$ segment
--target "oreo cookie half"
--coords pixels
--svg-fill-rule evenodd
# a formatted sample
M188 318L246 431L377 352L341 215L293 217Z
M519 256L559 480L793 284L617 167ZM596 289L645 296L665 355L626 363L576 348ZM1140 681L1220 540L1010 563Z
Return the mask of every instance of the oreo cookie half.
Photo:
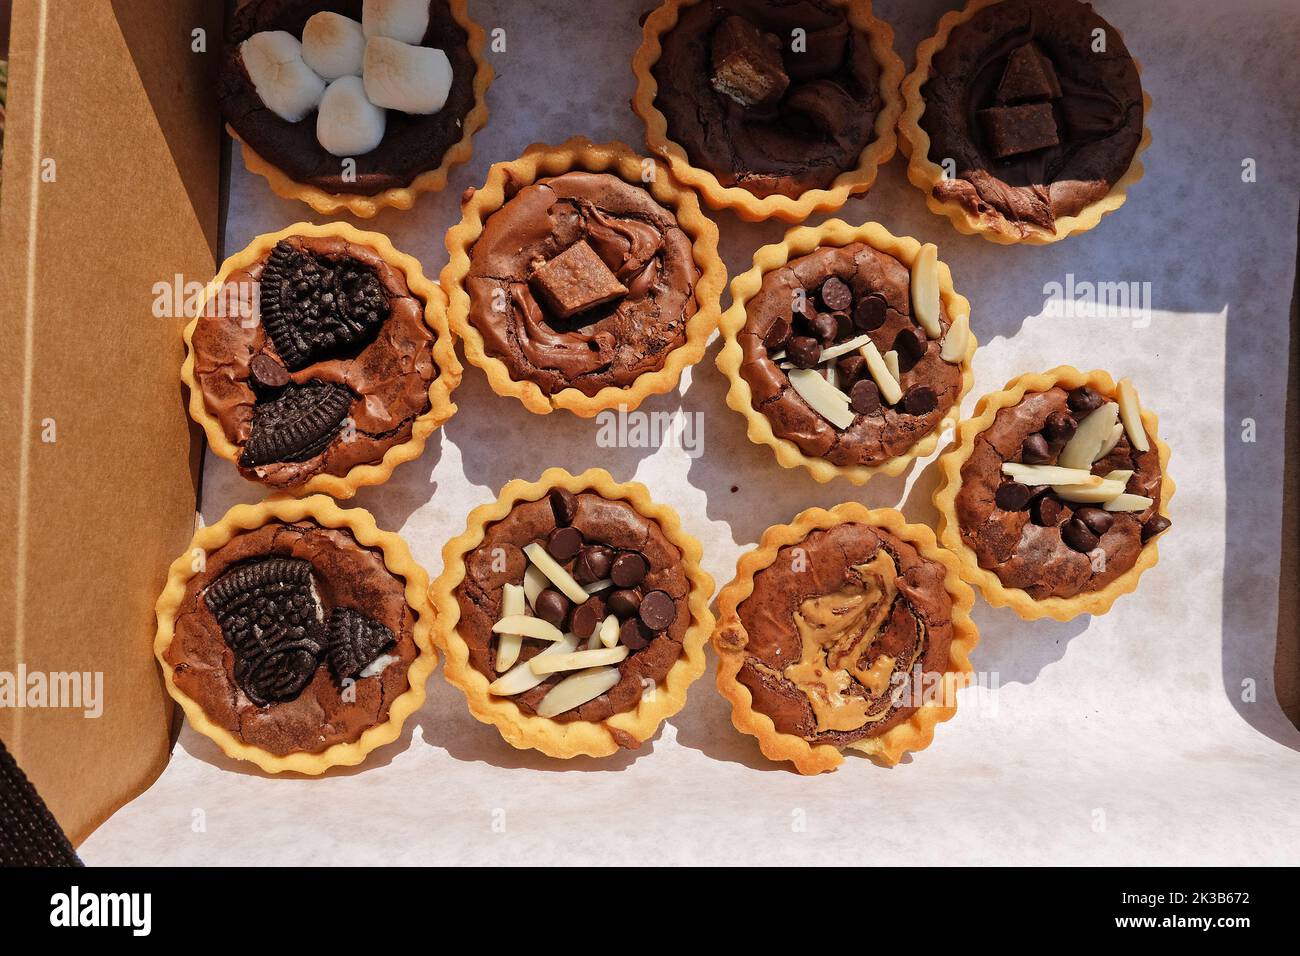
M257 404L254 409L250 435L240 459L241 467L253 467L275 462L302 462L320 454L337 435L352 403L352 394L345 386L324 382L313 381L301 386L289 386L275 399Z
M378 658L385 649L394 643L394 636L386 626L351 608L335 608L328 621L326 633L326 656L331 670L340 681L349 678L354 678Z

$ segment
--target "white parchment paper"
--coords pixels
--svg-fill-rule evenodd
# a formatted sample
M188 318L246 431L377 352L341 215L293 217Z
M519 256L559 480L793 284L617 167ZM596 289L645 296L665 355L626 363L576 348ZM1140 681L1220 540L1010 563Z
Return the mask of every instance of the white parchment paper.
M1273 695L1284 392L1297 217L1297 22L1288 0L1246 0L1230 5L1099 0L1099 10L1124 33L1154 102L1145 177L1124 207L1093 231L1047 248L1005 248L957 232L927 210L896 155L868 196L850 201L839 215L936 242L973 309L976 385L965 406L1020 373L1066 363L1131 375L1173 449L1173 529L1161 541L1161 562L1106 617L1030 623L978 601L976 669L996 676L998 688L963 691L957 718L939 728L933 746L889 770L851 756L837 772L808 780L762 758L753 739L735 732L709 673L694 686L687 707L639 752L563 762L508 747L492 727L477 723L439 670L401 740L322 780L274 779L230 760L186 726L164 776L88 838L81 851L90 864L736 863L1300 863L1300 735L1284 720ZM645 411L702 415L703 455L692 459L680 448L598 448L595 424L559 412L543 419L492 393L473 366L455 396L461 409L416 461L356 498L385 528L401 532L432 576L441 572L440 547L508 480L561 464L575 471L595 464L648 485L705 545L705 565L721 586L767 525L787 521L802 508L853 499L899 507L914 521L933 523L934 467L917 467L901 478L821 486L745 440L742 419L726 407L715 342L704 362L684 375L679 392L647 401ZM504 27L507 51L493 54L492 117L446 191L360 225L385 232L436 277L446 260L443 232L458 219L459 193L532 141L557 142L575 133L642 146L642 126L628 108L638 15L652 3L474 2L473 13L487 28ZM308 207L278 199L235 158L225 253L311 214ZM1045 313L1046 288L1074 282L1143 282L1150 316L1067 319ZM916 45L955 2L880 0L875 11L896 27L896 46L910 70ZM207 522L262 493L209 454L201 509ZM716 214L731 276L785 228ZM1256 182L1243 182L1244 161L1253 160Z

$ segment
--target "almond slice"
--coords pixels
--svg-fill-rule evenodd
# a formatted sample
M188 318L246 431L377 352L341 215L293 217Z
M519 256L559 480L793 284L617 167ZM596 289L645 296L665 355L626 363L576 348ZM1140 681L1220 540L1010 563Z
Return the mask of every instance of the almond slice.
M901 388L901 373L899 367L898 354L896 350L890 350L884 353L883 358L886 367L896 382L899 382Z
M1003 473L1023 483L1032 485L1057 484L1099 485L1104 479L1100 476L1093 475L1088 470L1047 465L1036 465L1008 462L1001 465Z
M517 660L522 643L522 635L515 633L502 633L498 640L495 662L495 668L499 673L509 670ZM501 607L502 619L523 615L526 609L524 592L521 586L508 583L504 585Z
M859 351L867 363L868 370L876 383L886 404L896 405L902 396L901 388L897 380L892 375L874 342L868 341Z
M540 569L530 563L525 571L523 579L523 587L526 600L529 606L535 607L538 596L550 583Z
M576 650L568 653L544 656L540 654L532 658L529 663L534 673L543 676L563 671L576 670L619 663L628 656L629 649L626 645L610 648L600 648L592 650Z
M1136 390L1127 377L1120 380L1117 386L1117 394L1119 405L1119 415L1129 439L1130 444L1138 451L1144 453L1149 451L1149 445L1141 418L1141 409Z
M1102 479L1099 484L1052 484L1053 491L1062 498L1068 501L1079 503L1099 504L1107 502L1124 493L1124 484L1117 481Z
M1116 422L1112 429L1110 436L1104 441L1093 459L1094 463L1103 458L1111 452L1118 443L1119 439L1124 433L1124 428L1121 423Z
M523 550L530 560L569 600L579 604L584 603L589 596L585 589L559 564L551 557L539 543L534 542L525 546Z
M508 672L489 685L489 692L498 696L512 696L534 688L545 679L543 675L536 674L531 667L531 661L517 664ZM571 653L577 650L578 638L571 634L565 634L562 640L542 650L534 659L547 656Z
M542 619L525 614L520 614L501 618L492 627L492 632L500 634L512 634L552 642L560 641L564 635L557 627Z
M852 338L823 350L820 355L819 364L823 364L862 347L866 342L870 341L870 337L864 334Z
M940 316L940 296L937 255L937 247L931 243L925 243L921 248L913 264L911 272L911 290L913 310L913 316L922 327L930 338L939 338L941 334Z
M583 586L588 594L595 594L608 589L613 586L613 581L609 578L605 578Z
M1074 434L1064 447L1058 457L1058 465L1069 468L1089 469L1102 445L1109 437L1118 418L1119 408L1114 402L1108 402L1092 412L1080 422Z
M1146 510L1154 503L1152 498L1135 494L1123 493L1103 503L1103 509L1110 512L1140 512Z
M958 313L953 319L943 339L940 356L943 361L953 364L959 364L965 359L970 335L968 314Z
M848 407L848 397L831 385L816 372L810 369L795 369L790 372L788 377L791 384L799 395L820 415L838 429L845 429L851 425L855 417Z
M601 624L596 633L601 644L606 648L612 648L618 645L620 629L619 621L616 615L610 613Z
M598 667L578 672L557 683L541 700L537 708L538 717L551 718L579 706L605 693L617 685L621 677L619 669L611 667Z
M1104 477L1108 480L1118 481L1126 486L1134 473L1133 470L1116 469L1112 471Z

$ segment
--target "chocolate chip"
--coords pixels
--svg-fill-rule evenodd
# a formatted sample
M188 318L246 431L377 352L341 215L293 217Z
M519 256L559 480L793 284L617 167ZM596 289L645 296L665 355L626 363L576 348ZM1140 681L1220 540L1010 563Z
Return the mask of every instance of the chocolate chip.
M1032 490L1026 485L1016 482L1005 482L995 492L995 502L998 508L1010 512L1020 511L1027 506L1033 495Z
M848 312L841 311L830 313L836 324L836 340L841 341L852 337L854 331L852 320Z
M852 294L848 285L837 277L832 276L823 283L819 291L820 300L827 310L832 312L847 310L852 304Z
M579 583L588 584L607 578L614 559L614 552L605 545L593 545L582 549L575 564L574 575Z
M886 300L880 295L873 293L868 295L859 301L853 313L854 324L860 331L867 332L874 331L883 325L886 317L887 305Z
M1058 445L1063 445L1071 439L1077 430L1077 422L1072 416L1065 412L1057 410L1049 414L1044 424L1043 433L1051 444Z
M903 396L900 403L902 409L906 414L917 416L929 414L937 407L938 398L934 389L925 385L914 385Z
M835 340L838 329L838 324L833 314L824 312L817 314L812 323L812 329L815 336L825 345L831 345Z
M1062 539L1067 546L1078 552L1087 553L1096 548L1099 542L1098 536L1079 518L1075 517L1066 523L1062 528L1061 533Z
M562 563L566 562L577 556L584 542L582 534L578 529L571 526L556 527L549 533L546 543L546 550L558 561Z
M1100 508L1084 506L1075 510L1075 518L1081 521L1098 537L1103 536L1112 526L1114 522L1114 515Z
M1143 543L1159 535L1171 527L1171 520L1165 516L1159 515L1153 515L1143 526L1141 532L1141 539Z
M812 337L799 336L791 339L787 348L787 354L791 362L797 367L806 369L815 367L819 362L822 350L821 345Z
M1082 386L1069 392L1067 399L1068 406L1075 414L1081 416L1098 408L1106 401L1102 395L1095 390L1088 386Z
M674 622L676 615L676 607L674 601L667 592L660 590L654 590L645 595L642 599L639 608L639 616L642 623L653 632L658 632L666 629Z
M637 615L641 599L640 595L636 590L628 589L615 590L609 597L608 604L609 611L621 618L633 617Z
M776 351L784 347L790 336L792 328L791 321L778 316L763 337L763 345L770 351Z
M282 388L289 383L290 379L288 372L281 364L268 354L260 353L251 360L249 368L251 375L255 382L267 388L274 389Z
M582 639L589 638L606 616L606 609L605 604L599 596L592 596L587 601L573 609L571 620L571 630L574 635Z
M908 326L900 331L894 340L892 347L897 353L900 373L908 371L925 355L928 345L926 337L921 331L912 326Z
M1070 517L1070 511L1059 499L1052 495L1048 494L1036 500L1031 507L1031 515L1035 524L1045 527L1057 527Z
M614 560L610 576L618 588L634 588L643 581L649 569L649 565L644 556L636 552L626 552L621 554Z
M630 651L636 651L642 649L648 645L654 633L648 632L640 621L634 618L624 620L620 627L619 636L620 643L628 647Z
M850 384L868 374L865 358L858 354L849 354L837 359L837 366L842 384Z
M850 409L856 414L873 414L882 406L878 387L875 382L867 378L862 378L855 382L849 391Z
M536 616L564 631L564 622L572 604L564 594L554 588L546 588L539 593L534 603L534 611Z
M576 512L577 504L577 498L572 492L562 488L554 488L549 492L548 499L557 525L562 526L570 525Z
M1052 458L1051 450L1046 440L1041 434L1035 433L1024 440L1021 449L1021 459L1024 464L1048 464Z

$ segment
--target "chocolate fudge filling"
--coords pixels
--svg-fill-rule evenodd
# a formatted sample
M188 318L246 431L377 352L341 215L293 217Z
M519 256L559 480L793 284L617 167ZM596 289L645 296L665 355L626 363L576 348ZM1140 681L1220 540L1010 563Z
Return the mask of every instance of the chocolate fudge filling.
M753 406L768 418L776 435L794 442L804 454L842 466L874 465L904 453L936 427L960 395L963 377L961 366L942 359L942 336L931 340L913 316L910 270L901 261L862 242L840 247L823 247L765 275L760 289L746 305L747 321L738 335L743 357L740 373L751 389ZM812 407L790 382L793 369L814 369L848 398L848 427L838 427ZM835 346L867 335L880 354L896 352L900 375L898 396L882 394L859 347L823 361ZM945 334L951 323L941 302L939 324Z
M744 659L737 677L752 693L754 710L769 716L779 731L796 735L810 742L841 746L883 734L914 714L926 681L947 670L953 629L951 600L944 586L945 567L924 557L910 544L885 531L862 524L848 523L812 532L798 544L781 548L773 564L754 575L754 592L739 605L738 614L747 634Z
M200 705L207 717L245 743L282 755L297 752L320 753L334 744L356 741L366 729L386 721L392 701L409 688L407 670L419 653L413 638L414 615L404 600L405 583L386 569L381 551L361 546L349 532L306 521L292 524L274 522L239 535L207 557L205 570L190 580L177 616L174 637L165 655L177 687Z
M549 395L571 386L590 396L606 386L628 387L642 374L662 368L668 354L686 341L686 324L697 308L692 292L699 275L692 258L691 242L672 213L658 204L646 190L605 173L571 172L523 187L489 218L471 253L472 261L466 284L470 299L469 319L483 336L486 352L506 364L514 381L532 381Z
M1022 589L1036 599L1064 598L1099 590L1133 567L1144 544L1171 525L1159 512L1162 475L1156 443L1148 433L1148 452L1134 449L1127 432L1089 469L1093 475L1105 476L1117 471L1131 471L1124 492L1152 499L1151 505L1140 511L1111 511L1100 505L1069 501L1046 485L1027 485L1003 473L1003 464L1056 465L1076 431L1109 400L1086 385L1069 391L1060 387L1025 395L1020 404L999 410L992 424L975 438L974 452L961 470L962 484L956 498L956 512L963 541L976 553L980 566L993 571L1005 586Z
M355 465L380 461L387 449L410 439L414 420L429 409L428 387L438 373L432 355L433 335L423 320L424 305L411 293L402 275L371 249L334 237L295 236L281 241L259 262L233 273L197 324L192 339L195 375L209 412L217 419L226 437L242 450L237 465L244 476L274 487L298 486L316 474L344 475Z
M465 558L466 576L455 592L461 615L457 630L469 647L469 663L491 681L497 680L500 637L491 630L503 617L502 602L506 584L522 585L531 561L523 549L537 543L582 586L598 585L584 603L573 602L550 582L530 599L526 611L578 637L577 649L587 648L603 622L612 615L617 621L619 645L628 647L628 656L617 664L618 681L602 695L552 717L556 722L597 721L636 708L645 689L661 682L682 652L682 639L690 623L689 583L682 568L682 554L665 536L657 522L643 516L625 502L606 499L590 491L574 494L556 489L545 499L517 504L507 516L487 527L483 542ZM552 674L527 691L498 699L514 701L524 713L534 714L549 691L573 671ZM512 666L526 663L549 647L545 642L526 638Z
M454 19L445 0L430 0L429 25L419 45L441 49L452 67L452 84L443 108L430 115L415 115L388 109L383 139L373 151L353 157L356 177L345 176L342 160L326 151L317 140L316 111L291 124L266 107L253 86L242 61L239 45L257 32L283 30L301 39L306 21L315 13L328 11L361 21L363 0L252 0L236 12L229 32L217 87L218 103L227 122L257 153L296 181L333 193L373 195L387 189L407 186L422 172L439 167L448 149L462 138L464 118L474 106L474 78L477 67L469 51L467 31Z
M873 140L876 117L883 105L878 90L879 70L866 35L852 29L842 8L820 0L781 3L774 0L708 0L683 10L676 26L662 38L662 53L652 72L659 86L654 104L666 117L668 137L683 146L692 164L708 170L725 186L739 186L760 197L779 194L794 198L812 188L829 188L838 175L857 166L859 155Z
M936 163L955 161L955 175L934 185L935 198L960 202L973 215L1003 217L1023 236L1032 226L1054 232L1055 222L1104 197L1127 170L1142 138L1144 105L1137 68L1118 33L1086 4L1070 0L1008 0L982 9L952 31L945 46L933 58L930 77L921 90L926 106L919 122L930 138L929 158Z

